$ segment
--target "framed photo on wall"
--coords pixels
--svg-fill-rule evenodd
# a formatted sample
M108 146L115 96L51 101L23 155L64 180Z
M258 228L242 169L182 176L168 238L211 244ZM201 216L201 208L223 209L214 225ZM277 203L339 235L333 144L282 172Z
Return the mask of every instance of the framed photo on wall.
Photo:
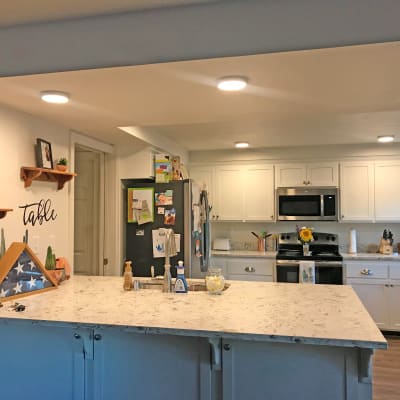
M36 150L37 166L41 168L44 168L53 169L53 162L52 151L50 142L37 138Z

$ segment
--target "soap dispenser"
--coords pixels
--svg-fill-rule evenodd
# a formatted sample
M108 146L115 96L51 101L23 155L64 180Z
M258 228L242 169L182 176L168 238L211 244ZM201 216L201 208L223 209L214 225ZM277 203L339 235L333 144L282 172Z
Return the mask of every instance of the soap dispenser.
M124 290L131 290L132 288L132 276L133 278L132 270L131 261L127 261L125 262L124 275L124 281L123 286Z
M178 261L178 265L176 267L177 271L177 275L175 283L175 292L178 293L187 293L188 291L188 287L186 279L184 273L184 268L183 261Z

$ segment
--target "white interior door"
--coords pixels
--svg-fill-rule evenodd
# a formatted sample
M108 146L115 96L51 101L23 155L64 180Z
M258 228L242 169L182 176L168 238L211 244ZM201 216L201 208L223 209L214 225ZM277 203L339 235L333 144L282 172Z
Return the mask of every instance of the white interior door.
M100 267L100 255L101 241L103 237L101 230L102 225L101 216L101 200L102 192L100 183L101 177L101 165L102 155L101 153L78 147L76 147L75 154L75 171L77 175L75 179L74 218L74 273L78 274L93 275L103 275L103 268Z

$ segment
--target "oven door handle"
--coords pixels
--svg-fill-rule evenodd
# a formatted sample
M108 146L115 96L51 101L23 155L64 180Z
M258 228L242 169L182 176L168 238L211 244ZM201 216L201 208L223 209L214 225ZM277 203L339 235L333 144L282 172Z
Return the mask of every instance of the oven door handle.
M316 268L321 267L343 267L343 263L339 262L333 262L335 261L329 262L325 262L317 261L316 260L315 265Z
M279 266L297 266L299 265L299 261L295 260L276 260L276 265Z

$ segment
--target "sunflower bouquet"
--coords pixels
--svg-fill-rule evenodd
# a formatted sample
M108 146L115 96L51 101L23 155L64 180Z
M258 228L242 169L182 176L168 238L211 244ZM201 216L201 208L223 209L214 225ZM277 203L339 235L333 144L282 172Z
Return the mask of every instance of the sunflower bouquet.
M313 233L312 234L313 228L307 227L302 227L296 226L296 229L298 234L298 238L303 244L307 244L312 241L314 240Z

